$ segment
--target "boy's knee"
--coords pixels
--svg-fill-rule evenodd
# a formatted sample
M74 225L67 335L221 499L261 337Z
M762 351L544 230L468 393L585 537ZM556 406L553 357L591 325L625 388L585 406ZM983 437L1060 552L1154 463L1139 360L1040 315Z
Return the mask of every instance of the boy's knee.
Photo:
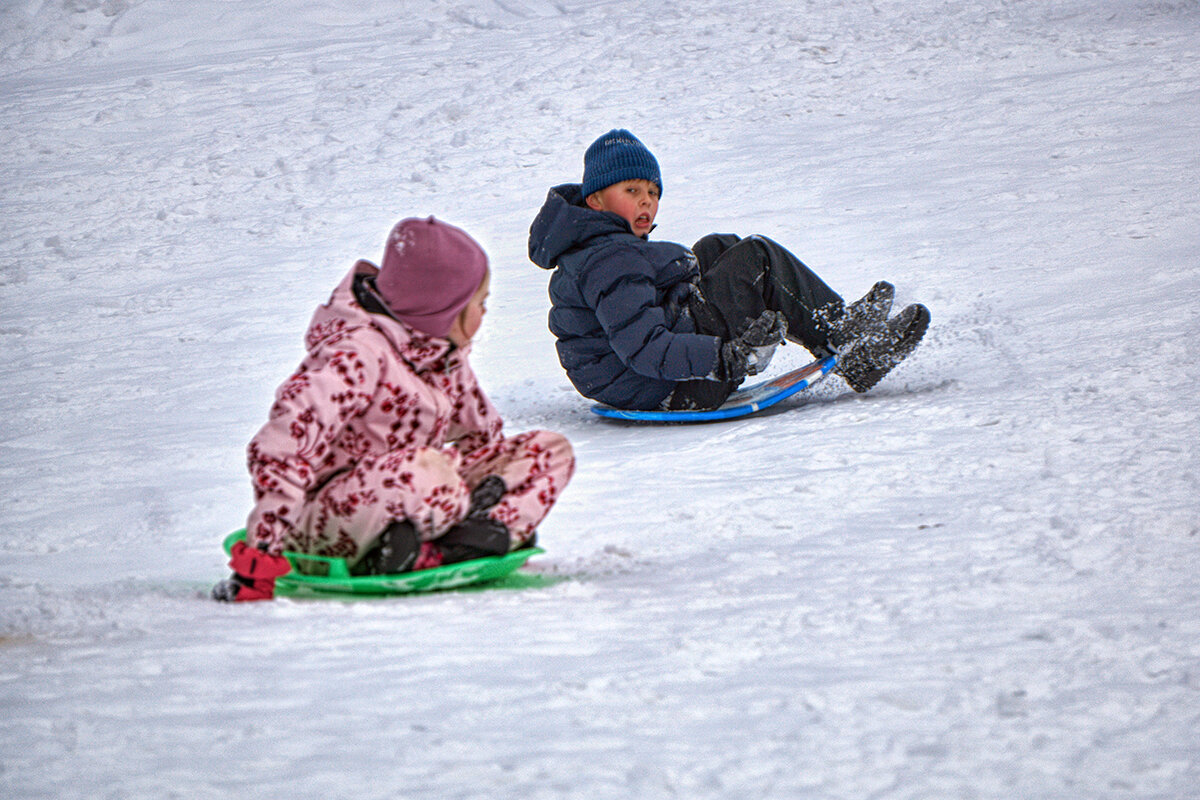
M752 248L765 253L769 252L780 247L777 242L765 236L758 234L753 234L741 240L738 244L743 246Z
M740 237L734 234L726 234L712 233L703 237L694 244L692 249L702 270L710 266L728 250L740 241Z

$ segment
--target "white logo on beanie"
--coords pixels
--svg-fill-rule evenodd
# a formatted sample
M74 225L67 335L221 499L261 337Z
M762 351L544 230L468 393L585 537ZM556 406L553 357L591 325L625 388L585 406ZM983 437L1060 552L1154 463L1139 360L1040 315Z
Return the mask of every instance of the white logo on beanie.
M599 138L590 145L584 155L584 172L581 188L584 197L624 180L637 179L647 180L655 184L661 195L662 189L661 173L656 159L640 140L626 129L613 129Z

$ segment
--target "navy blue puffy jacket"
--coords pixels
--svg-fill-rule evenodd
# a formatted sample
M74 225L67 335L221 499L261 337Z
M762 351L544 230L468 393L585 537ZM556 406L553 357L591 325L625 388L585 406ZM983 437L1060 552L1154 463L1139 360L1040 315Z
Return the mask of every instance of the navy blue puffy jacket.
M553 272L548 286L552 304L548 325L556 337L559 360L576 389L585 396L618 408L655 409L670 393L676 381L707 376L716 367L720 339L696 333L690 316L683 312L698 270L693 253L681 244L648 241L634 235L626 221L614 213L591 210L584 203L579 183L553 187L530 229L529 256L536 265Z

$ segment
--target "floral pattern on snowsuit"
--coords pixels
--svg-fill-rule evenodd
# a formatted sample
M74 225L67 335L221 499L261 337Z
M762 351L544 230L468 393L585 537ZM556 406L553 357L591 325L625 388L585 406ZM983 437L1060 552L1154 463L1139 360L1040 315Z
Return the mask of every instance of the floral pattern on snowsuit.
M305 338L308 353L296 371L279 388L267 423L254 437L246 450L256 501L247 523L248 543L275 555L285 549L357 561L392 520L410 519L423 540L434 540L467 516L471 490L488 475L500 475L509 490L487 514L508 527L514 548L528 540L573 475L574 457L570 444L559 434L538 430L505 438L499 414L480 387L468 361L469 350L419 332L385 314L367 312L354 296L354 277L377 274L376 266L361 260L334 290L328 303L316 309Z

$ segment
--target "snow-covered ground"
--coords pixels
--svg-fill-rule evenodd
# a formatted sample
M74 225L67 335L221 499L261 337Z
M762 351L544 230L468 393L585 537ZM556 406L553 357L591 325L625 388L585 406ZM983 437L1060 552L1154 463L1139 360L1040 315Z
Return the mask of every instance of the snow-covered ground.
M631 3L624 0L52 0L2 0L0 15L0 793L4 798L523 798L1190 798L1200 785L1200 310L1200 6L1193 0L1004 0ZM428 213L468 228L494 260L493 301L473 362L513 432L534 427L563 431L577 447L578 475L540 532L545 588L436 595L360 603L288 601L232 607L206 599L225 569L219 541L243 523L250 495L242 448L265 418L273 389L298 362L306 319L356 257L376 258L394 220ZM545 324L547 276L525 258L526 229L551 184L579 178L585 145L612 126L632 128L660 158L666 185L656 238L689 242L712 230L770 235L792 248L841 292L856 297L882 277L934 312L926 344L874 392L856 397L834 378L778 414L720 425L640 427L596 419L559 370ZM776 356L781 367L805 360L793 346Z

